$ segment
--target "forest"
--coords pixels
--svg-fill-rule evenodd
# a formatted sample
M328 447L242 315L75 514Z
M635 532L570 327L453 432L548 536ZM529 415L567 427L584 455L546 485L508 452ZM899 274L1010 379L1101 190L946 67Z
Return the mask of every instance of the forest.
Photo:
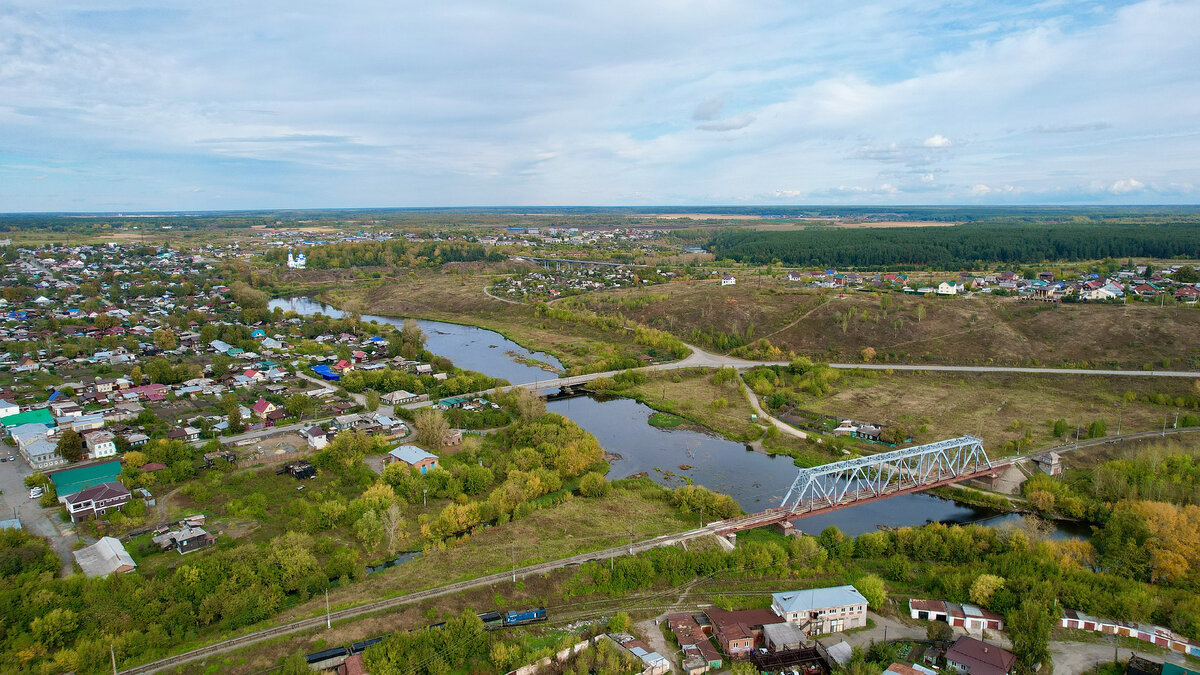
M1200 258L1200 223L1180 222L1164 224L1094 224L1020 225L974 224L946 227L916 227L839 229L821 228L791 231L758 231L742 229L727 229L716 232L708 241L708 247L719 259L725 258L747 263L764 264L778 261L788 265L874 269L968 269L994 265L1057 261L1098 260L1108 258Z

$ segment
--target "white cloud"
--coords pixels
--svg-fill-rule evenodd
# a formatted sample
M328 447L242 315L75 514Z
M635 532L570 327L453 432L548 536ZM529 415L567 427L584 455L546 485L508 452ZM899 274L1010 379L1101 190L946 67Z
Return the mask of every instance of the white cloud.
M928 138L923 142L923 146L927 148L944 148L952 146L953 142L948 138L940 134L937 134Z
M1108 187L1109 192L1120 195L1144 190L1146 186L1139 180L1132 178L1118 180Z

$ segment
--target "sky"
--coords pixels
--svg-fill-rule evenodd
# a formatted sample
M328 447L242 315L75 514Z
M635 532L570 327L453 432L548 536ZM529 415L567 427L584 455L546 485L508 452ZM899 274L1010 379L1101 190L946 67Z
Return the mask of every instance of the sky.
M913 204L1163 204L1200 203L1200 1L1009 3L989 0L829 2L753 0L597 0L275 2L264 0L165 2L0 0L0 211L128 211L427 206Z

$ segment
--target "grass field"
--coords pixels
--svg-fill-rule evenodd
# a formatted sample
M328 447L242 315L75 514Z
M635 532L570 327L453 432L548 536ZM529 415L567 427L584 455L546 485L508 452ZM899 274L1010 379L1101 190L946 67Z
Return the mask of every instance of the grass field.
M489 297L483 292L493 276L486 274L440 274L428 273L415 275L371 287L339 288L325 292L320 298L341 308L393 316L408 316L476 325L498 332L527 348L552 354L574 373L593 370L606 359L619 355L636 357L646 355L646 348L634 343L632 333L628 331L601 332L587 325L565 322L538 315L533 305L506 302Z
M679 370L647 372L647 382L611 392L619 395L632 397L655 409L686 420L697 426L710 430L736 441L751 441L760 437L764 429L750 421L754 413L738 380L718 385L713 382L714 370L709 368L690 368ZM660 425L669 428L683 425L668 418L660 418Z
M1033 442L1022 444L1021 452L1062 444L1067 441L1053 436L1053 420L1064 419L1068 423L1072 440L1077 426L1083 429L1096 420L1105 419L1108 435L1116 435L1118 428L1124 433L1161 428L1164 417L1173 420L1177 408L1140 401L1125 401L1125 392L1138 394L1167 393L1174 395L1194 390L1193 382L1152 378L986 374L951 374L915 373L848 372L837 382L829 396L805 398L801 407L838 417L899 426L917 432L914 442L926 442L968 434L979 434L990 454L1029 433Z
M550 508L536 510L526 517L501 525L480 530L457 545L441 550L428 550L415 560L367 577L349 586L330 591L330 601L339 606L357 604L510 569L514 558L518 567L618 545L629 540L631 530L636 540L687 529L696 525L692 518L685 517L660 498L662 490L647 480L614 482L614 490L606 497L597 499L575 498ZM324 607L324 598L297 606L282 615L280 621L306 616Z
M876 361L986 365L1013 365L1200 369L1200 307L1176 305L1163 308L1143 302L1120 305L1030 303L1004 297L928 298L908 295L790 289L779 277L740 275L736 286L722 287L714 281L677 282L646 289L621 289L571 298L570 303L602 312L615 312L687 339L698 331L712 331L741 337L747 342L766 337L778 347L824 361L859 361L864 347L876 350Z

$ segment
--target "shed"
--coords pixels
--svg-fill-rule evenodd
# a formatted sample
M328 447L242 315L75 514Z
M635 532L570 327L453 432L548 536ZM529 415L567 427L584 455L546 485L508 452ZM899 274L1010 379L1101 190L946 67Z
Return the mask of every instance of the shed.
M805 642L805 634L794 624L783 622L784 623L768 624L763 626L763 634L767 649L771 651L783 651L800 649Z

